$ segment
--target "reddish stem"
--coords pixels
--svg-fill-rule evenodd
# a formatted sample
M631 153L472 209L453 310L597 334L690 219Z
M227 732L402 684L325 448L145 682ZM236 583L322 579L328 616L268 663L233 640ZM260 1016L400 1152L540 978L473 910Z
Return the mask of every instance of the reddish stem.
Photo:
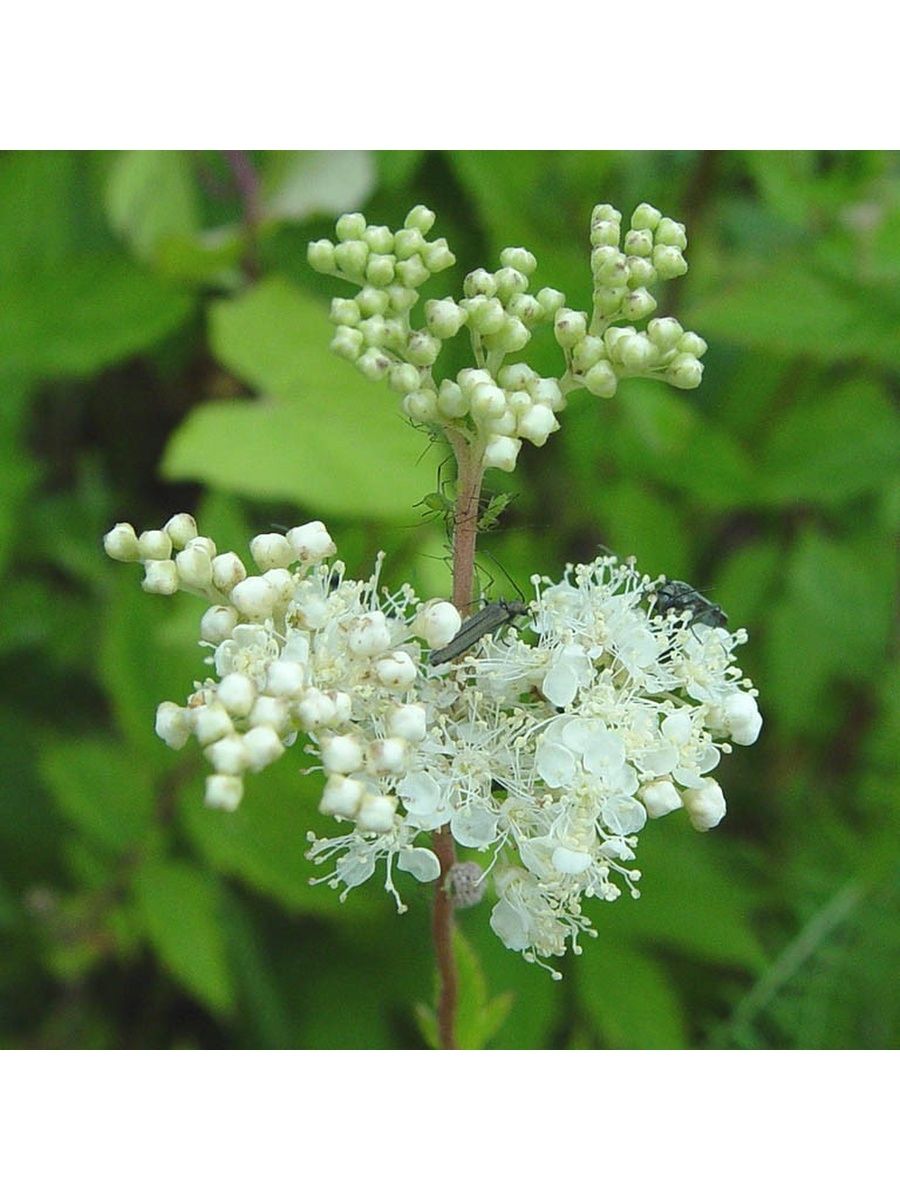
M480 447L471 445L460 435L448 430L448 437L455 453L457 464L457 494L454 522L453 551L453 603L464 614L471 605L474 581L474 566L481 486L483 475ZM453 945L454 922L452 901L447 889L447 874L455 862L454 842L448 825L433 834L433 847L441 866L441 873L436 885L432 930L439 981L439 993L437 1015L440 1049L456 1049L455 1024L457 997L457 976Z

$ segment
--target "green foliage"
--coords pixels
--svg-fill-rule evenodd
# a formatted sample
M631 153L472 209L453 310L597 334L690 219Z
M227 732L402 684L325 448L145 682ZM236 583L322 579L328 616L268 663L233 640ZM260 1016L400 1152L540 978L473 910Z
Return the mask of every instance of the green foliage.
M900 352L900 170L892 153L244 152L257 207L226 157L214 152L116 151L0 155L0 569L4 574L0 716L0 1045L13 1046L419 1047L435 1043L434 1014L417 1005L432 989L427 889L404 881L405 915L373 884L342 902L328 885L312 886L306 831L327 829L299 748L249 784L237 813L204 809L200 755L175 755L154 736L154 708L209 672L194 638L201 601L143 595L137 568L113 568L100 554L101 533L120 518L147 529L190 507L224 548L244 553L250 532L324 517L348 561L366 570L384 546L389 584L410 578L428 594L446 594L444 504L453 480L400 415L396 395L378 390L328 350L332 329L304 245L327 234L335 213L364 205L374 221L394 223L418 200L434 208L461 261L446 286L456 294L467 267L520 243L538 255L537 283L563 286L572 305L588 306L587 221L597 200L626 210L645 197L688 225L690 274L670 286L669 305L711 343L703 386L690 394L627 380L613 402L574 394L548 447L523 449L515 480L491 480L480 543L518 583L593 555L600 544L704 589L751 635L744 654L766 721L760 743L720 765L729 818L711 834L695 835L679 813L650 824L640 839L641 900L591 905L599 937L561 964L562 983L503 948L488 927L489 902L459 914L460 1044L489 1048L626 1047L880 1048L900 1045L895 967L900 919L899 705L893 629L900 502L900 435L895 403ZM534 338L534 366L549 373L559 364L556 345ZM485 554L496 595L507 585Z

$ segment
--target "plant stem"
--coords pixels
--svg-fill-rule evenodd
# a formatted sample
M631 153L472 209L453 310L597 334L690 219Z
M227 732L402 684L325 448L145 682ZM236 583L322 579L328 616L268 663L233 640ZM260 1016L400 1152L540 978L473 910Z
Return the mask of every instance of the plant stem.
M448 438L455 454L457 465L457 495L454 518L453 549L453 603L463 614L471 607L474 582L474 567L483 466L481 445L471 444L454 431L448 431ZM457 999L457 977L453 946L453 905L446 886L447 873L455 862L454 842L448 825L433 834L433 847L441 866L441 873L436 885L432 930L439 981L439 994L437 1016L440 1049L456 1049L455 1022Z

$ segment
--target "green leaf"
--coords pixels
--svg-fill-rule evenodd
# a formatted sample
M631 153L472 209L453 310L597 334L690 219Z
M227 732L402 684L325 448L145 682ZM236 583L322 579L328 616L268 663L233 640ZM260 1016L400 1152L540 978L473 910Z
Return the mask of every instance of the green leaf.
M127 259L106 255L69 259L57 269L5 279L0 283L0 359L11 372L42 376L90 374L121 359L153 346L185 321L190 312L190 299L167 287Z
M681 399L662 384L630 381L628 387L623 389L620 420L609 427L612 449L624 475L637 478L648 474L660 482L679 488L702 503L717 509L745 502L755 491L755 472L749 457L738 442L725 429L713 425L702 411L700 402Z
M453 945L457 971L458 999L456 1018L456 1038L460 1049L483 1049L497 1031L508 1013L514 997L509 993L489 999L487 981L475 952L459 930L455 928Z
M819 727L819 709L826 683L835 676L861 680L881 662L891 630L894 587L893 549L880 538L866 536L853 543L835 541L810 530L799 539L785 568L785 593L772 612L765 643L767 700L790 729Z
M606 937L650 946L663 945L695 959L753 970L760 968L766 960L751 923L757 902L741 873L728 861L726 844L716 844L717 833L699 834L688 827L684 813L677 813L649 825L642 834L637 863L642 872L641 897L635 901L623 896L613 904L593 904L588 911L600 934L600 944L585 943L584 957L601 950Z
M60 810L81 830L100 846L110 851L122 851L138 842L147 831L153 819L154 805L154 787L152 778L143 764L129 756L124 747L113 742L94 738L68 742L52 741L42 753L41 773L46 786L50 789Z
M189 155L183 151L149 150L128 150L120 152L112 164L108 179L105 199L106 209L111 226L126 242L140 259L152 259L160 244L172 236L191 236L199 228L199 200Z
M375 152L379 187L390 190L396 190L410 186L413 176L421 164L426 152L422 150L381 150Z
M741 547L730 556L720 570L712 593L728 614L732 628L747 627L755 621L764 621L768 608L780 591L783 552L776 542L754 542Z
M682 517L676 506L663 500L649 489L627 480L621 480L603 488L598 497L598 508L610 546L620 558L634 554L641 568L653 574L663 572L672 577L681 577L688 571L690 559L687 536Z
M787 409L777 414L771 425L771 435L762 452L760 489L762 497L769 503L838 502L882 486L900 472L900 421L883 389L873 382L855 379L814 403Z
M264 164L264 204L266 215L273 218L297 221L320 215L335 215L359 209L371 193L376 182L376 173L372 153L365 150L314 151L280 151L267 153Z
M573 967L579 1001L592 1021L603 1044L614 1049L683 1049L689 1044L684 1011L672 981L665 970L647 953L628 944L605 935L601 932L599 943L587 945Z
M0 443L6 451L0 458L0 573L2 573L14 538L19 529L19 508L39 477L39 467L25 451L23 436L28 410L29 389L24 381L0 375Z
M787 264L722 288L689 307L683 319L687 326L701 330L707 339L719 337L736 345L765 347L771 354L806 355L831 363L858 357L890 367L895 366L900 352L897 303L889 289L867 291L852 282L838 281L815 273L808 263Z
M226 939L222 916L223 893L217 880L190 863L176 860L155 860L144 865L135 877L134 890L150 941L160 958L179 982L203 1004L218 1014L227 1014L233 1007L235 998L233 981L228 961Z
M383 520L409 519L416 501L433 486L434 465L422 456L423 438L403 421L395 397L375 387L327 349L332 330L323 307L285 281L272 278L238 299L220 302L212 308L212 342L217 355L226 366L275 400L207 404L195 410L170 441L162 470L171 479L197 479L250 497L290 501L318 514Z

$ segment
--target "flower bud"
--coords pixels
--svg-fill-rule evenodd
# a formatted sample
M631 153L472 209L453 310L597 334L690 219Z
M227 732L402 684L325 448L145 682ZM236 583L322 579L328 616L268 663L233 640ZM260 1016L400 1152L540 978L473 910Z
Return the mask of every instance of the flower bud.
M385 255L390 254L394 247L394 233L386 226L379 226L370 225L365 228L362 236L372 251L378 254Z
M104 537L103 542L105 551L110 558L122 562L132 562L139 561L141 557L139 541L133 526L127 523L117 523Z
M305 729L311 730L332 724L336 716L336 704L328 695L316 688L310 687L305 692L302 699L296 703L294 710L299 721Z
M284 752L285 748L278 734L271 724L260 724L248 730L243 736L244 747L247 754L248 769L255 773L259 772L279 758Z
M329 239L321 239L309 243L307 251L308 262L313 269L322 273L334 273L337 268L335 253L335 247Z
M740 692L728 697L723 706L723 722L733 742L739 745L751 745L757 740L762 726L762 718L755 698L748 693Z
M535 403L545 405L555 412L564 409L566 402L557 380L552 378L538 378L529 382L528 391Z
M358 280L363 277L370 252L365 242L360 240L351 240L342 242L335 247L335 260L339 271L352 280Z
M190 549L199 548L212 560L217 554L217 550L215 542L210 538L198 535L190 539L185 545L184 549Z
M710 830L719 824L726 812L726 803L721 787L714 781L710 781L697 789L686 789L683 794L683 803L694 829L701 832Z
M492 435L488 438L483 461L486 467L492 467L509 472L515 469L516 461L521 445L521 441L513 437L498 435Z
M393 775L401 773L405 764L408 748L406 741L399 736L373 741L368 748L367 759L369 768L373 773Z
M396 260L392 255L372 253L369 257L366 266L365 276L368 283L376 287L382 288L393 282L395 275Z
M633 320L641 320L649 316L657 308L657 301L646 288L639 288L627 294L621 304L621 311L626 318Z
M597 284L609 287L623 287L627 284L628 270L628 259L616 248L602 245L593 251L591 257L591 267L593 278Z
M417 231L423 235L427 235L436 220L434 212L420 203L412 209L407 215L404 222L404 228Z
M237 613L235 609L229 606L218 605L208 609L201 618L200 629L201 640L206 643L217 645L231 636L237 621Z
M335 228L338 239L344 241L361 239L366 231L367 225L364 215L358 212L344 214L338 218Z
M544 317L548 319L553 319L560 308L565 305L565 294L556 289L545 287L538 292L536 297L542 308Z
M527 413L532 407L534 402L530 394L526 391L522 390L518 390L510 393L507 398L507 411L511 413L517 421Z
M438 338L422 331L413 331L408 336L406 348L406 355L410 362L417 366L423 367L432 366L440 353L441 343Z
M397 798L393 796L367 792L364 796L356 818L357 827L364 832L387 833L393 828L395 811L398 803Z
M511 297L507 304L507 310L510 316L517 318L528 327L535 325L543 316L543 309L536 297L527 293L520 293Z
M611 205L606 203L602 203L595 206L592 212L591 222L594 224L603 221L610 221L620 225L622 214Z
M682 799L673 783L668 780L658 780L642 787L638 794L651 818L658 818L682 807Z
M497 333L504 325L506 318L506 314L499 299L485 296L477 296L463 302L464 309L469 327L475 332L485 336Z
M450 380L442 380L437 399L437 409L442 416L449 419L455 419L466 415L469 411L469 401L458 384Z
M526 292L528 285L528 277L521 272L510 267L504 267L495 273L495 279L497 287L497 297L506 302L514 296Z
M497 289L497 283L494 275L482 268L478 268L467 275L464 280L463 289L465 297L473 298L477 296L495 297Z
M388 375L388 383L392 390L404 395L415 390L420 382L420 373L418 368L409 363L398 363L391 366Z
M333 715L328 723L333 726L349 723L352 715L352 697L346 692L330 690L326 694L333 707Z
M169 534L162 530L149 530L141 533L138 539L140 557L144 560L165 560L170 557L172 550L172 542Z
M168 534L175 549L183 549L187 543L198 536L198 531L195 519L190 513L179 513L170 518L164 526L164 531Z
M186 588L203 591L208 588L212 581L212 565L209 557L203 550L196 546L190 546L176 554L175 563L180 585Z
M170 559L162 560L151 559L145 562L145 574L141 584L144 591L152 594L171 595L178 591L179 586L178 573L175 563Z
M471 393L471 410L476 419L484 419L500 416L506 409L506 395L502 389L493 384L482 383L477 385Z
M557 342L562 348L570 348L585 337L587 333L587 317L585 313L576 311L566 308L560 308L555 316L554 331Z
M413 421L428 423L436 420L438 413L437 397L434 392L429 389L422 389L405 396L402 405L404 413Z
M363 334L356 328L341 325L337 328L330 342L330 348L333 353L349 361L354 362L358 359L363 350L364 344Z
M684 389L693 389L700 385L703 373L703 364L689 354L678 354L667 367L665 377L667 381L677 387Z
M336 553L336 547L325 525L320 521L312 521L300 526L289 529L286 536L297 559L303 564L320 562Z
M619 223L610 221L598 221L591 224L590 237L591 245L595 247L619 247L621 232Z
M697 358L702 358L708 348L707 344L704 339L695 333L691 332L685 332L679 341L678 348L681 352L689 354Z
M288 722L288 707L284 700L280 698L266 695L259 695L255 701L248 718L252 727L269 726L280 734L284 732Z
M348 637L348 646L350 653L359 657L370 657L382 653L390 647L391 635L384 612L376 610L362 615L355 619L351 625Z
M373 381L384 380L392 361L380 350L373 347L364 352L356 362L357 367L365 377Z
M171 749L178 750L182 748L188 740L192 729L192 722L190 712L174 703L167 701L159 704L156 714L155 729L157 736L167 744Z
M323 743L321 753L322 763L327 773L345 775L361 769L364 759L363 748L359 738L353 735L341 735L330 738Z
M397 706L392 710L388 719L388 732L394 737L398 737L410 742L419 742L425 738L427 729L426 709L423 704L415 703Z
M501 251L500 260L503 267L507 267L527 276L533 274L537 266L537 261L534 255L526 249L521 247L508 247Z
M618 313L627 295L627 288L623 285L614 287L606 286L597 288L593 295L594 310L601 316L610 317Z
M413 626L415 633L424 639L431 650L442 648L450 643L458 632L462 623L461 615L453 604L447 601L437 600L428 602L417 613Z
M235 585L230 596L233 606L245 617L264 619L271 615L278 600L277 590L268 580L261 576L251 576Z
M626 259L627 275L627 285L630 289L635 290L641 287L650 287L657 279L657 272L651 260L635 256L631 256Z
M647 203L641 203L634 211L631 220L631 227L635 230L654 230L660 222L662 214L655 208Z
M385 345L388 340L388 323L381 314L375 314L362 320L357 330L362 336L366 346L379 348Z
M678 343L683 334L683 328L677 320L670 317L656 318L648 322L647 333L650 339L660 351L664 353L674 348Z
M266 691L270 696L288 699L298 698L302 693L305 683L305 670L302 663L295 661L280 659L269 664L266 681Z
M514 391L527 388L538 377L535 371L525 363L506 364L499 372L498 381L504 388Z
M395 269L396 277L404 288L416 289L429 279L430 273L420 254L414 254L408 259L398 262Z
M248 715L256 699L256 689L253 683L247 676L237 672L231 672L223 677L217 688L217 700L232 717L244 717Z
M669 280L680 276L686 273L688 269L687 264L679 248L664 244L655 246L652 258L653 263L661 280Z
M249 755L242 736L235 734L231 734L220 739L205 748L204 753L207 758L212 764L217 773L227 776L238 776L249 767Z
M654 230L654 240L657 245L668 245L676 247L683 252L687 246L685 226L666 217L662 217Z
M386 296L388 303L388 308L391 312L402 315L408 313L416 303L419 297L416 291L398 284L392 284L379 294Z
M425 317L428 327L433 335L438 338L443 339L454 337L466 320L466 312L449 297L442 300L431 300L425 303Z
M550 408L542 404L536 403L518 422L516 433L520 438L528 440L538 447L543 446L551 434L560 428L559 424Z
M297 559L291 545L285 536L280 533L268 533L259 535L253 538L250 544L251 555L261 572L277 567L286 568Z
M200 745L205 746L233 733L234 729L230 716L221 704L213 703L201 707L194 710L194 732Z
M625 254L630 256L651 257L654 242L652 232L646 229L638 230L633 229L625 235L623 247Z
M205 784L205 803L207 807L230 812L238 809L243 793L243 781L239 776L224 774L215 774L207 777Z
M600 398L609 399L615 395L618 385L618 377L609 361L601 358L584 376L584 384L591 393Z
M442 238L427 244L422 256L423 262L430 273L437 273L455 264L456 260L455 256L449 249L446 239Z
M632 333L618 340L615 347L615 357L628 371L639 372L647 369L657 359L657 350L648 337L642 333Z
M379 659L374 664L374 671L377 678L384 686L392 688L409 688L417 677L417 668L410 656L404 651L395 651Z
M572 365L576 372L583 374L606 354L606 348L603 339L589 334L572 348Z
M353 819L358 812L365 792L365 787L361 782L347 778L341 774L331 774L326 784L319 805L319 811L325 815Z
M405 260L416 254L420 255L425 245L425 239L421 231L413 228L400 230L394 236L393 250L397 260Z

